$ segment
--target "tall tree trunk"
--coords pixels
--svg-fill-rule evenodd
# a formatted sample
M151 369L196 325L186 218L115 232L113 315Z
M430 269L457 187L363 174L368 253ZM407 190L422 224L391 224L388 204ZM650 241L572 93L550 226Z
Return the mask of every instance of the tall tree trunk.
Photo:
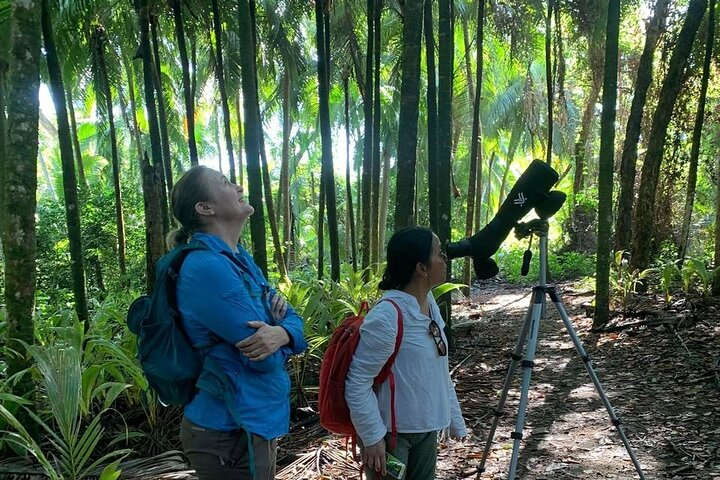
M615 145L615 127L617 92L620 10L620 0L609 0L608 7L603 88L601 127L601 138L598 183L598 233L596 265L596 292L595 311L593 323L593 328L600 328L608 323L610 311L609 305L610 289L610 269L612 253L612 201Z
M374 80L373 85L374 89L373 100L374 109L373 114L373 154L372 177L372 212L379 212L380 194L380 172L381 166L380 143L381 104L380 97L380 75L381 67L380 62L381 44L382 16L383 0L375 0L374 41ZM380 259L380 251L383 247L379 240L380 221L379 217L372 223L371 238L371 263L375 265L379 265Z
M115 201L116 226L119 268L124 284L126 272L126 252L123 210L119 160L111 91L105 58L104 43L106 41L104 29L99 25L93 34L93 49L98 76L96 80L105 102L105 113L109 127L113 182Z
M253 41L254 26L251 19L249 0L239 0L238 30L240 34L240 55L243 98L245 133L244 138L247 163L248 186L250 203L255 207L255 212L250 219L251 236L253 244L253 258L263 273L267 276L267 260L265 222L262 198L262 180L260 162L260 152L262 135L262 127L259 123L259 104L257 92L257 80L255 68L255 45Z
M6 346L20 352L24 351L18 339L32 345L34 341L33 311L36 287L36 226L35 222L36 206L39 111L39 66L41 47L40 3L32 1L12 3L9 19L10 38L7 106L7 134L4 187L4 224L2 230L4 255L6 331L7 340ZM25 355L6 355L6 379L29 367L29 358ZM27 375L22 383L11 385L14 394L22 395L32 390L32 381Z
M435 44L433 22L433 0L425 0L424 11L424 32L426 51L427 85L426 91L427 113L427 139L428 189L428 203L430 227L433 231L437 231L439 222L437 204L438 175L437 168L437 120L438 116L437 107L437 93L435 57Z
M630 113L627 123L622 153L620 171L620 187L615 235L615 250L619 251L629 249L632 237L632 213L638 149L647 94L653 78L653 65L654 53L657 46L661 31L660 27L666 17L670 0L657 0L652 19L648 22L645 42L638 66L634 92Z
M319 204L317 221L318 227L317 232L318 254L318 262L317 266L318 280L322 280L324 276L324 222L326 198L325 191L325 178L321 173L318 204Z
M290 181L289 177L291 121L290 116L290 78L286 73L283 77L283 135L282 154L280 178L280 194L279 209L282 215L283 245L286 253L283 257L286 263L286 267L289 268L288 261L289 255L286 255L290 249L290 243L292 219L292 214L290 196Z
M222 50L222 32L220 14L218 4L218 0L212 0L213 19L213 23L215 42L216 67L215 71L220 93L222 110L225 141L228 155L230 181L235 184L236 180L235 166L230 119L230 112L228 98L224 76L224 62Z
M345 128L346 142L346 192L347 212L350 241L349 248L351 256L353 271L357 271L357 256L355 226L355 220L352 195L351 173L350 140L350 130L349 107L350 102L349 87L349 76L345 75L343 79L344 99ZM379 232L382 234L382 230Z
M87 188L87 181L85 176L84 167L81 148L77 131L76 117L75 115L74 104L72 96L72 86L68 85L66 90L67 98L68 115L69 115L72 140L72 145L73 145L77 171L78 181L80 188L83 189Z
M713 50L713 43L715 39L715 0L710 0L709 6L708 27L704 61L701 82L701 88L695 120L690 157L690 163L688 177L686 199L678 257L682 265L686 255L696 187L701 138L705 115L705 108Z
M173 183L170 145L168 129L166 108L161 75L158 33L158 23L156 15L150 15L150 25L152 38L153 66L153 77L155 89L157 94L158 118L163 156L163 172L162 181L166 189L167 195L167 199L171 197Z
M7 140L6 136L7 130L6 107L6 100L7 94L6 83L8 68L8 64L5 58L0 57L0 232L4 232L7 228L4 221L5 211L5 183L7 163ZM0 233L0 254L2 251L3 237L2 233Z
M261 169L264 188L263 188L269 223L270 223L272 240L275 251L275 260L277 265L278 273L283 277L287 277L287 271L278 226L278 216L275 211L272 193L272 187L264 144L264 140L261 136L260 147ZM258 125L262 125L259 109L256 113Z
M155 101L152 58L149 35L148 0L136 0L135 7L139 18L140 46L138 53L142 59L145 99L150 135L151 145L152 165L149 161L145 152L142 168L143 176L143 191L145 206L146 240L146 259L148 291L152 291L155 277L155 265L160 256L164 253L164 235L168 230L168 208L162 181L162 152Z
M477 39L476 59L477 71L477 90L470 95L473 100L472 129L470 155L469 179L467 197L466 227L465 232L465 237L472 237L474 230L474 221L476 190L478 182L477 174L478 166L478 153L481 142L480 117L480 105L483 77L484 20L485 14L485 0L478 0L476 40ZM464 262L463 275L463 283L468 286L465 292L469 294L469 287L471 279L470 259L466 258Z
M382 154L382 182L380 186L379 226L379 237L378 244L384 248L387 228L387 221L389 204L390 188L389 182L390 170L390 159L391 153L386 147Z
M210 125L214 126L213 131L214 136L213 138L215 142L217 155L217 169L223 174L223 166L222 145L220 141L220 127L221 129L220 110L216 105L214 106L213 113L212 122Z
M402 76L400 96L400 111L399 115L396 186L396 197L394 217L394 230L415 224L414 209L419 99L420 60L423 12L422 1L412 1L405 4L403 27ZM442 179L440 179L438 190L442 187ZM441 134L442 126L438 125ZM441 216L446 212L440 211Z
M660 92L653 120L645 158L642 169L635 220L632 249L631 264L633 268L642 269L647 267L651 259L651 249L655 231L654 227L655 201L661 165L665 150L665 139L676 101L684 80L689 57L698 29L707 6L707 0L691 0L688 6L684 23L676 42Z
M553 130L554 126L553 117L553 98L554 94L553 89L552 60L552 17L554 2L556 0L547 0L547 6L545 40L546 85L547 91L547 139L546 162L550 166L552 162L553 144Z
M243 151L242 147L243 143L243 129L242 110L240 98L241 98L241 93L239 90L236 99L236 118L238 129L238 141L237 139L238 149L237 151L238 155L237 161L238 179L238 185L244 188L244 178L243 155Z
M89 320L81 232L80 210L72 147L72 142L66 107L65 92L60 65L54 39L53 28L48 0L41 0L41 16L42 32L53 101L57 120L57 128L63 176L63 190L71 263L71 271L73 282L73 292L78 320L83 324L86 333L89 328Z
M474 105L475 103L474 97L475 93L475 88L472 76L471 51L471 42L469 36L468 18L464 15L462 17L462 28L464 48L464 62L468 94L470 105ZM477 37L476 42L479 40Z
M332 143L329 110L329 66L330 62L329 37L330 33L327 28L328 24L325 20L325 15L329 14L325 0L316 0L315 8L316 20L316 40L318 56L319 111L322 149L322 177L328 214L328 223L331 257L331 280L338 282L340 277L339 241L336 205L336 197L332 153Z
M374 21L375 17L374 10L375 0L367 0L367 10L366 14L367 24L367 39L365 81L365 94L363 99L364 121L364 132L363 155L361 184L362 184L361 208L362 214L362 242L361 246L362 260L362 268L366 270L371 264L371 243L372 225L376 220L371 208L372 188L373 143L373 101L374 89L373 85L374 31Z
M132 123L132 127L131 129L135 145L137 149L137 158L140 174L142 178L142 169L144 150L140 132L137 114L137 104L135 92L135 77L133 65L128 61L125 62L128 85L128 91Z
M454 75L454 47L453 0L439 0L439 52L438 69L439 73L438 96L438 150L437 154L438 164L438 209L439 221L437 234L441 245L444 250L451 237L451 213L452 209L450 188L451 182L453 135L452 114ZM438 300L446 327L445 331L450 349L454 347L451 318L451 298L449 292ZM450 280L452 272L451 263L447 269L446 279Z
M182 14L182 5L181 0L171 0L170 4L172 9L175 29L175 34L182 71L183 95L185 106L185 114L189 151L191 167L199 164L196 140L195 139L195 123L194 102L190 82L190 71L185 36Z

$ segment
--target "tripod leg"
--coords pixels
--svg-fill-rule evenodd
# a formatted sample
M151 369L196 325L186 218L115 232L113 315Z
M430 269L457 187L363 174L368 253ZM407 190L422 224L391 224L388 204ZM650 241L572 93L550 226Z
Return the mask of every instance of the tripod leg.
M645 478L638 460L630 443L624 432L623 427L603 389L601 384L592 366L591 361L573 327L563 303L554 287L549 287L548 292L571 338L576 350L583 361L586 369L611 419L611 423L615 426L624 445L641 480Z
M518 410L518 415L516 421L515 431L511 433L511 437L514 441L510 466L508 480L514 480L518 461L520 445L522 438L522 433L524 426L525 412L528 401L528 395L537 344L539 325L545 306L545 286L537 286L533 288L532 315L530 332L525 359L522 363L524 369L520 400Z
M522 354L525 343L531 324L533 305L533 300L531 299L520 333L513 351L511 354L511 362L508 368L497 408L494 412L493 421L489 431L485 447L480 464L478 468L476 479L480 479L485 470L485 464L491 448L494 435L500 419L503 415L504 406L507 398L508 393L517 365L522 359Z

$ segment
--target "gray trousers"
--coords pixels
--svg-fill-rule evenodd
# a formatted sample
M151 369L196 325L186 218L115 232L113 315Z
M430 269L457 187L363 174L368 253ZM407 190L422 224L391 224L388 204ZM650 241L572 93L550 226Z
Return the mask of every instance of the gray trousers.
M434 480L437 460L437 430L425 433L397 433L395 449L391 445L392 437L391 433L386 434L385 439L387 452L393 455L407 466L405 480ZM365 477L369 480L393 480L390 476L382 476L373 470L364 467ZM365 449L360 442L361 452Z
M255 472L255 479L250 476L247 433L241 430L227 432L214 430L201 427L191 422L187 418L183 418L180 434L184 452L200 480L273 480L275 478L277 439L266 440L259 436L253 434L252 438Z

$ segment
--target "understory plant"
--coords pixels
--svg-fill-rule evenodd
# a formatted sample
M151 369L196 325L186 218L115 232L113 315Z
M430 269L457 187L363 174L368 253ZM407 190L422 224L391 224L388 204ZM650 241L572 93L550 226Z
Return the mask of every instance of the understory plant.
M115 480L120 474L118 467L120 460L130 453L129 449L112 449L113 444L125 438L107 439L100 420L110 411L115 400L130 386L126 383L101 380L102 376L85 361L83 345L85 338L82 325L77 323L67 327L52 327L49 340L44 345L29 345L21 342L34 361L29 371L20 372L18 376L30 375L37 380L40 389L35 403L4 391L0 392L0 415L7 424L2 433L5 441L35 457L46 475L53 480L74 480L100 475L101 480ZM37 424L41 438L35 438L6 405L14 404L22 408L30 419ZM18 379L10 378L8 383Z

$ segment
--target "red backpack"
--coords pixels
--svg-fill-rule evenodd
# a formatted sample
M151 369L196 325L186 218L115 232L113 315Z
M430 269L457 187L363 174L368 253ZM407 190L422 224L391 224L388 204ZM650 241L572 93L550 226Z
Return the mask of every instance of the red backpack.
M355 437L356 433L345 398L345 382L352 359L360 339L360 328L369 309L367 302L362 302L358 314L347 317L336 328L333 333L321 364L318 401L321 425L330 432ZM398 324L394 351L374 381L374 387L380 386L386 379L390 381L392 438L394 443L396 434L394 399L395 383L391 369L399 350L403 334L403 316L399 307L393 300L385 299L394 306L398 314Z

